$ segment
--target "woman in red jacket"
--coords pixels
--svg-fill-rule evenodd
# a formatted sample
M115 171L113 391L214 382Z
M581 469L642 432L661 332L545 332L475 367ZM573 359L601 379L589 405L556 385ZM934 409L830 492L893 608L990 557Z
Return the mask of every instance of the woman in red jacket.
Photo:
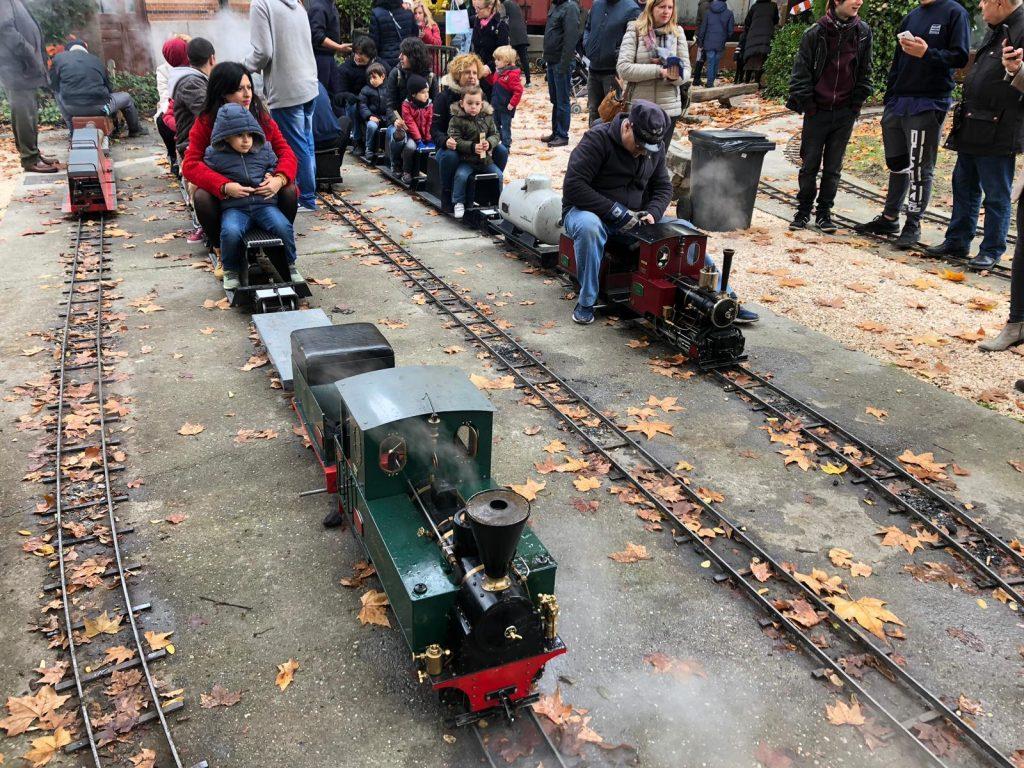
M427 46L438 46L442 45L441 33L437 24L429 12L426 8L424 3L421 1L415 3L413 10L414 17L419 31L419 37Z
M219 249L221 212L220 201L228 197L239 198L255 195L270 197L276 194L278 207L292 222L296 217L299 193L294 182L297 170L296 157L263 103L254 93L249 72L243 65L235 62L224 62L216 65L210 73L206 98L202 112L196 119L189 133L189 140L181 171L185 179L196 187L193 199L196 214L209 242ZM266 135L267 140L278 157L278 163L273 174L268 174L258 188L245 187L230 180L209 168L204 161L204 153L210 143L214 123L218 109L226 103L240 104L251 111Z

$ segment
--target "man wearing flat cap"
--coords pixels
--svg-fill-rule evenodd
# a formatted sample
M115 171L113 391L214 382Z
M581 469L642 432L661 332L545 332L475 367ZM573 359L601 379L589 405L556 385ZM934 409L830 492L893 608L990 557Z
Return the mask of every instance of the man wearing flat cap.
M671 132L672 121L663 109L648 101L636 100L627 114L619 114L609 122L596 124L588 130L570 156L563 187L562 208L565 232L573 240L580 288L578 302L573 313L573 321L584 325L594 322L594 305L598 297L600 269L606 243L610 234L626 232L640 225L673 220L664 218L673 192L666 164L666 149ZM741 307L739 321L751 322L757 319L756 314Z

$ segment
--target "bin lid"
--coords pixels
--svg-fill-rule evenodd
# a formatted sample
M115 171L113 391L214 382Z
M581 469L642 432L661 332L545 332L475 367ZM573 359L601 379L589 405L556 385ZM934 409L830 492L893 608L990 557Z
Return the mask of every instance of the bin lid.
M750 131L726 129L690 130L689 138L692 145L716 151L721 154L732 153L768 152L776 148L775 142L768 140L765 135Z

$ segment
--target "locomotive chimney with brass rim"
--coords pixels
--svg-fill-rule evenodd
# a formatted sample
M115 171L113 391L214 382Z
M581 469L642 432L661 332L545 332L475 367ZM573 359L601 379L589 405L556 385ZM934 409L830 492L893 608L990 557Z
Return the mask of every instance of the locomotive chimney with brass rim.
M511 586L509 575L510 565L530 512L529 502L522 495L507 489L491 489L474 494L467 502L465 516L472 530L480 560L483 565L485 574L482 584L484 590L492 592L503 591Z

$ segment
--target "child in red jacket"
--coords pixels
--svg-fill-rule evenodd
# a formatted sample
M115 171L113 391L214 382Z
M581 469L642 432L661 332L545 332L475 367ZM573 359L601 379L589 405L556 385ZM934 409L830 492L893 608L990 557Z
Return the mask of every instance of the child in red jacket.
M524 91L521 79L521 71L517 65L517 52L509 45L497 47L494 52L496 71L486 78L492 88L491 95L491 102L502 143L507 149L511 149L511 122Z
M405 137L405 146L402 152L402 181L407 184L411 184L413 178L412 174L415 169L415 155L418 150L433 150L434 146L430 139L433 114L433 106L429 97L429 85L425 78L415 73L407 76L407 97L401 105L401 117L406 126ZM393 139L399 139L397 132Z

